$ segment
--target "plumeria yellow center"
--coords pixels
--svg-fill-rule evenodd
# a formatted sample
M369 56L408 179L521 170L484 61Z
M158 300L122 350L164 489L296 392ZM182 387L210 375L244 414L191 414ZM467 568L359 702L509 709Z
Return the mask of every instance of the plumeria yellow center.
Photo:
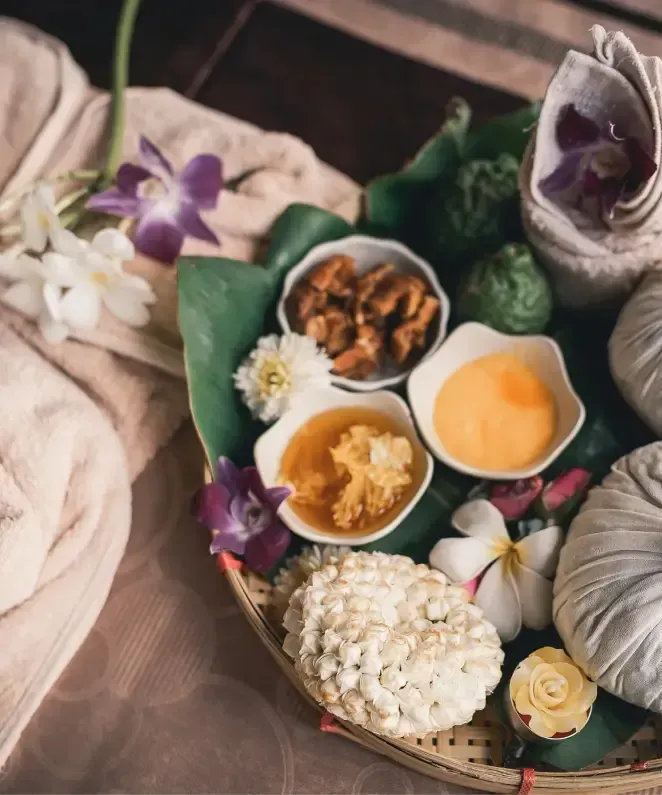
M499 537L492 541L494 555L497 557L507 556L509 560L518 560L518 556L515 544L509 539Z
M44 229L50 230L51 226L51 219L49 215L44 211L38 211L38 218L39 222Z
M283 361L278 356L265 358L259 373L258 380L259 391L262 398L278 395L285 391L289 391L292 386L291 378L289 369Z

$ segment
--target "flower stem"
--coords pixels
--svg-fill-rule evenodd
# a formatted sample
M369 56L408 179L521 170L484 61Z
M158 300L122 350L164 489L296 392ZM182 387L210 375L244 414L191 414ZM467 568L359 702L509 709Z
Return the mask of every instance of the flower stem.
M11 209L15 209L15 205L29 193L32 192L39 183L52 184L58 182L94 182L101 176L101 172L97 170L72 170L57 175L44 180L39 180L30 183L24 186L18 191L6 197L0 204L0 215L2 215Z
M128 80L131 41L136 17L138 12L141 0L124 0L117 29L113 65L113 79L111 109L111 120L109 149L105 166L103 172L103 179L108 183L114 179L122 154L125 113L124 102L124 93Z

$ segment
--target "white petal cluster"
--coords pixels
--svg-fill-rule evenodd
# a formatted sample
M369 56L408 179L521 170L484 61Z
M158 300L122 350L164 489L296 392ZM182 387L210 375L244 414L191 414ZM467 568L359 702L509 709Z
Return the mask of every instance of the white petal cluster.
M242 398L254 417L267 424L276 420L292 407L294 400L308 390L329 386L332 361L313 338L294 333L289 333L280 337L274 334L260 338L255 348L234 374L235 387L242 394Z
M500 680L503 654L496 629L488 622L463 587L448 584L446 576L403 556L355 551L313 573L293 594L283 622L288 632L284 645L309 693L333 715L390 737L419 736L469 722Z
M124 271L123 264L133 259L135 254L133 243L118 229L106 228L97 232L91 242L80 238L60 225L52 189L46 185L39 185L24 198L21 208L22 250L33 251L38 257L16 252L0 255L0 278L10 281L11 285L0 294L0 300L37 322L46 340L53 344L64 341L73 329L89 330L98 327L103 307L125 324L135 327L145 326L150 320L149 305L155 303L156 297L148 281Z
M324 566L330 563L336 563L347 554L351 552L351 547L334 545L319 545L315 544L304 548L299 555L289 558L286 562L286 566L280 570L274 580L274 585L271 598L271 606L278 621L281 622L288 607L291 596L310 576L314 572L319 570Z

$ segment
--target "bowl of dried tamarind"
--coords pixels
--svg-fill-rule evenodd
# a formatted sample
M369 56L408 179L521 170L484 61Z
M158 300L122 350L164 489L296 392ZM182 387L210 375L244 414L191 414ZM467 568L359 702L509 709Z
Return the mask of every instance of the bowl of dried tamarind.
M313 337L333 361L333 383L357 391L372 391L396 386L404 382L414 367L437 350L445 338L450 310L450 302L431 266L400 242L355 235L317 246L287 274L277 311L278 320L284 332L294 332Z

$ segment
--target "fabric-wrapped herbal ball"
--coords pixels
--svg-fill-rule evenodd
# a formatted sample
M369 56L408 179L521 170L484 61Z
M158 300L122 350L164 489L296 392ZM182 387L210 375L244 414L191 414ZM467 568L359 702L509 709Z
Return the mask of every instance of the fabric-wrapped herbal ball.
M609 342L609 355L610 369L615 382L626 400L658 437L662 439L662 273L654 270L644 278L621 312Z
M478 159L467 162L459 168L454 185L449 192L444 189L441 200L433 204L430 222L435 252L445 261L452 260L467 262L496 250L509 236L514 219L519 219L518 198L518 178L519 162L510 154L504 153L494 160Z
M550 322L553 306L552 291L546 274L536 263L528 246L524 244L508 244L491 257L477 262L471 268L458 293L458 314L461 319L481 322L501 332L511 334L540 334Z
M554 621L569 654L591 679L606 690L626 701L662 714L662 680L660 676L660 661L662 657L662 441L638 449L617 461L601 485L591 490L585 503L571 525L566 543L562 550L554 585Z
M485 707L486 697L499 683L504 654L496 631L462 587L448 584L446 576L403 556L360 551L349 554L336 565L328 565L316 572L293 595L283 623L288 632L284 645L311 696L335 716L389 737L420 736L469 722L476 711Z

